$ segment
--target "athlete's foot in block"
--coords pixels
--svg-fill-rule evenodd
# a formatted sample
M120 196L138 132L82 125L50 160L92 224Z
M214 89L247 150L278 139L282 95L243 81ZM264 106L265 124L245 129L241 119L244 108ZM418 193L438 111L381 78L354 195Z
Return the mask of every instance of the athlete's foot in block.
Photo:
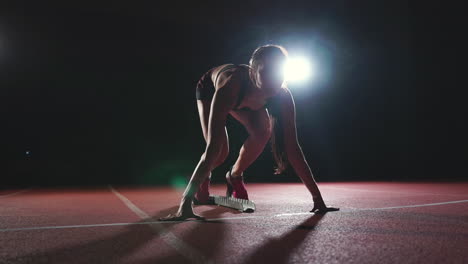
M227 177L228 182L232 187L232 196L235 198L243 199L248 200L248 195L243 179L242 173L238 174L237 175L234 171L230 175L228 171L226 179Z
M245 188L242 189L238 187L236 191L236 187L232 194L233 197L236 198L240 199L249 200L248 195L248 194Z
M233 168L230 175L232 178L242 177L243 176L243 172L241 172L237 171Z

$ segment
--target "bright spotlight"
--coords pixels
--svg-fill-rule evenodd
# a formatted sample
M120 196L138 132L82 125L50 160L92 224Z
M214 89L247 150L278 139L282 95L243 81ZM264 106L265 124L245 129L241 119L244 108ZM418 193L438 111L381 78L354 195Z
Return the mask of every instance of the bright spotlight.
M284 66L285 76L286 81L291 82L300 82L305 81L310 78L313 74L313 68L311 64L306 58L300 57L297 57L293 58L289 58Z

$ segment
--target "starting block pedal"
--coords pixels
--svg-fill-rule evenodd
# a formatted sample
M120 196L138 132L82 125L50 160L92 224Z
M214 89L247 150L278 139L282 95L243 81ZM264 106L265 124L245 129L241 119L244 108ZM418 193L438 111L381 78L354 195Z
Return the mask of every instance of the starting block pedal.
M241 199L232 197L221 196L213 195L214 196L210 196L210 200L215 204L217 205L235 209L239 210L239 211L251 213L255 211L256 208L254 202L250 200Z

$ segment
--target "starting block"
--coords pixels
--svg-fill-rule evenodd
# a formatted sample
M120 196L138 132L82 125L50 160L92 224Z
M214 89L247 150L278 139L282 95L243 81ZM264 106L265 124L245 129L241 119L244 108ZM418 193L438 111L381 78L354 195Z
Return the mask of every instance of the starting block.
M254 202L250 200L241 199L232 197L221 196L213 195L215 196L210 196L209 198L213 204L239 210L240 211L250 213L254 212L256 208Z

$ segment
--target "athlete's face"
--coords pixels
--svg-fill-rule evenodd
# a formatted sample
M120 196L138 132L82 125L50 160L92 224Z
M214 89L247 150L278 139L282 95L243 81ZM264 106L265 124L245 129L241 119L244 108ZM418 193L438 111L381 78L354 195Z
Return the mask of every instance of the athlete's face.
M270 59L265 59L262 63L258 64L256 71L255 70L256 76L256 83L259 88L263 90L271 92L278 91L281 87L284 81L284 76L283 65L282 61Z

